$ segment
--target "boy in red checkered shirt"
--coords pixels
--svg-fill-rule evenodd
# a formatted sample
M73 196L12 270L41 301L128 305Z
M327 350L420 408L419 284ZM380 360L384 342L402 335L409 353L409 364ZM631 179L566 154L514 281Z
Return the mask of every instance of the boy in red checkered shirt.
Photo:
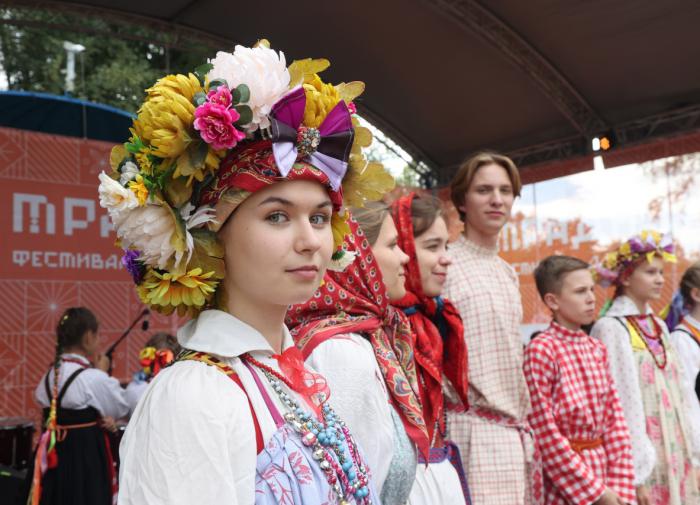
M528 418L541 454L544 473L545 504L598 505L621 505L634 503L633 468L629 435L614 383L609 373L605 346L582 331L580 326L592 323L595 317L594 283L588 264L576 258L564 256L550 256L541 262L535 271L536 284L543 301L553 313L553 320L549 327L531 341L526 350L524 371L531 398L532 410Z

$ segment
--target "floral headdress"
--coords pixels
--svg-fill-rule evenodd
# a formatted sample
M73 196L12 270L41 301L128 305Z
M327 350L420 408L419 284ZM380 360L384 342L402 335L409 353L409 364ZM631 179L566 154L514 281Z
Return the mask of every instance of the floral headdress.
M215 234L236 206L219 200L231 188L245 196L271 183L292 179L314 179L326 185L334 207L331 223L335 246L331 268L344 268L354 257L343 249L343 239L350 231L343 205L362 206L367 200L377 200L395 184L380 163L368 162L361 151L372 143L372 134L359 124L353 101L365 90L362 82L327 84L317 75L331 65L325 59L303 59L286 66L284 53L273 51L265 40L250 48L237 45L233 53L219 52L212 61L187 75L167 75L151 86L134 122L128 142L113 148L110 158L112 174L100 174L100 205L107 209L125 256L121 260L132 276L142 301L158 312L194 315L215 303L216 293L224 276L223 247Z
M673 242L670 235L651 230L644 230L638 235L631 238L619 246L617 250L607 254L602 263L596 266L593 273L597 282L604 287L619 283L630 270L638 265L640 261L645 259L650 263L656 255L665 261L675 263L676 259Z

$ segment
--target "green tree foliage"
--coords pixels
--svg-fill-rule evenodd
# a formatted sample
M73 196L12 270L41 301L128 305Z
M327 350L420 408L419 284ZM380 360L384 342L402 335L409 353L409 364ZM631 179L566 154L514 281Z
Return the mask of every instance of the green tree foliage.
M6 74L9 89L42 92L63 95L65 91L66 52L63 46L64 41L80 44L86 47L84 52L76 56L74 97L110 105L134 113L143 99L144 90L166 73L189 72L214 54L212 50L200 43L183 44L188 50L173 49L167 41L168 35L139 26L124 26L102 19L87 17L81 18L49 10L0 8L0 17L5 21L0 26L0 63ZM65 28L76 25L75 31Z

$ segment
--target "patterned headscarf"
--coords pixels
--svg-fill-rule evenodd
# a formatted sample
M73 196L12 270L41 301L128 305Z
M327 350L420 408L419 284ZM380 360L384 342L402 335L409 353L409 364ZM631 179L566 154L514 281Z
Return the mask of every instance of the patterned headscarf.
M298 347L306 359L319 344L338 335L353 333L360 333L369 338L392 401L400 417L408 435L421 453L427 456L430 440L423 416L413 351L413 340L409 323L404 314L390 305L381 273L368 241L356 222L349 219L351 234L346 237L345 247L357 255L355 261L343 272L327 272L323 284L305 304L293 306L288 312L287 323Z
M213 206L216 210L216 217L217 229L223 225L228 217L242 201L234 202L220 199L228 190L235 189L244 191L251 194L279 182L301 180L318 182L326 187L335 211L339 210L342 204L342 187L335 191L331 188L328 177L321 171L306 161L297 161L286 176L281 175L275 161L271 141L263 140L248 145L243 149L231 153L227 158L223 160L213 184L202 193L201 204Z
M406 294L401 300L392 303L407 314L414 334L415 342L415 358L418 372L423 379L420 383L421 396L424 417L432 441L434 428L438 426L441 434L445 434L444 415L444 399L442 385L443 373L451 382L465 408L467 404L468 374L467 349L463 334L463 323L458 311L450 301L439 297L431 298L426 296L423 290L420 271L416 253L411 207L416 194L412 193L393 202L392 213L398 232L398 245L410 258L406 267Z

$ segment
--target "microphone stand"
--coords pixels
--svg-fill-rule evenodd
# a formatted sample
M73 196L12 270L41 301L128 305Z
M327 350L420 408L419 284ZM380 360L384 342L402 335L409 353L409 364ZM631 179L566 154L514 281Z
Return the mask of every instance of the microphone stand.
M109 368L107 373L111 376L113 368L112 365L113 362L112 359L113 354L119 344L128 336L131 331L140 320L150 314L150 310L147 308L142 311L127 329L122 334L119 338L112 343L105 353L105 355L109 360ZM147 330L149 326L149 322L147 318L142 324L142 330Z

